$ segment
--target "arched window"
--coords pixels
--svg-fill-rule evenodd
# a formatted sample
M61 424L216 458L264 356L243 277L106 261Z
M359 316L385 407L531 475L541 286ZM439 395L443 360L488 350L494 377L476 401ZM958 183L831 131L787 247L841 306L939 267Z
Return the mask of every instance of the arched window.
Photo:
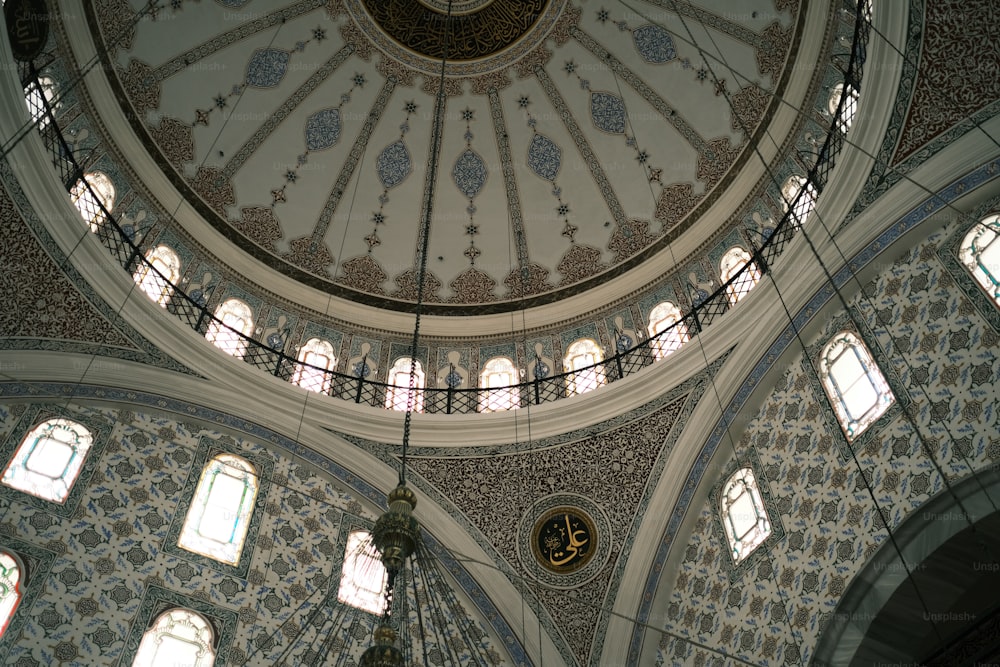
M215 319L210 323L205 337L221 350L235 357L242 358L246 351L248 343L244 336L249 336L253 329L253 316L250 307L244 302L238 299L231 298L219 305L215 312Z
M363 530L355 530L349 534L345 551L341 580L338 592L338 601L377 615L382 613L385 605L384 590L387 580L387 573L368 532Z
M520 399L519 389L516 385L520 379L512 360L506 357L494 357L484 364L480 382L481 391L479 401L479 412L492 412L518 408Z
M215 653L213 647L214 640L211 626L205 618L193 611L181 608L175 608L162 613L156 620L152 627L144 633L135 657L132 663L133 667L207 667L215 663Z
M258 482L255 468L245 459L229 454L219 454L209 461L203 470L183 526L178 544L183 548L231 565L238 565L251 517L258 488Z
M992 215L978 222L968 233L963 240L959 252L960 259L976 280L996 303L1000 305L1000 215Z
M735 304L748 294L761 278L761 273L757 266L752 260L751 255L741 247L735 246L727 251L722 258L720 263L721 279L724 284L728 283L726 288L728 300L731 305Z
M425 376L419 361L413 361L414 372L412 389L410 383L411 358L407 357L399 357L389 371L387 379L386 398L385 405L388 410L406 411L410 406L414 412L423 412L423 391Z
M323 393L329 393L333 376L325 371L329 371L333 369L337 362L332 344L327 341L317 338L312 338L303 345L299 352L298 359L300 363L296 364L292 382L308 390Z
M55 101L57 90L57 86L51 78L46 76L39 76L37 82L32 81L24 89L26 103L32 122L37 124L38 129L42 130L48 126L50 120L46 110L46 106L51 106L54 113L61 103Z
M111 180L104 172L94 171L85 174L70 190L71 200L82 216L85 221L89 223L91 231L96 232L99 226L105 222L107 215L112 212L115 200L116 190Z
M133 276L140 289L161 306L165 307L173 292L173 285L178 282L180 274L180 260L177 254L169 247L165 245L160 245L147 252L146 257L147 262L141 263Z
M820 361L820 375L822 382L848 440L855 438L884 413L895 399L884 377L865 346L852 332L840 332L823 349Z
M648 331L651 338L650 344L654 359L660 359L675 351L690 339L687 326L682 320L682 314L679 308L670 302L661 302L650 311Z
M53 418L38 424L25 436L4 473L2 483L40 498L58 503L64 502L81 470L85 456L93 443L93 437L89 430L81 424L67 419Z
M796 228L802 225L808 216L816 206L817 194L814 185L804 177L793 175L787 179L781 190L783 209L787 211L791 207L792 215L792 222Z
M771 534L772 529L753 470L749 467L740 469L729 478L722 491L719 509L730 549L730 553L735 563L741 562Z
M593 339L580 339L569 346L563 361L565 370L570 372L567 376L567 395L573 395L587 392L607 383L603 366L599 363L603 361L603 354L601 349Z
M835 116L837 112L838 107L841 103L841 99L844 98L843 107L840 117L837 120L837 128L842 134L846 134L852 123L858 109L859 97L858 91L852 86L839 83L832 89L828 102L828 106L830 114Z
M4 551L0 551L0 637L2 637L12 617L21 598L21 581L22 573L17 560L10 554Z

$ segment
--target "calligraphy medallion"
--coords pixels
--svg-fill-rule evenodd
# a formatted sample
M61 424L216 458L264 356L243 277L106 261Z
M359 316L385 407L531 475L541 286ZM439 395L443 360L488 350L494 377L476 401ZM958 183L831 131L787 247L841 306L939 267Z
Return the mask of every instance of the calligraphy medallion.
M553 572L562 573L574 572L588 563L595 553L597 534L593 520L584 512L576 508L563 506L551 509L542 516L535 525L532 535L532 546L535 557L542 566Z

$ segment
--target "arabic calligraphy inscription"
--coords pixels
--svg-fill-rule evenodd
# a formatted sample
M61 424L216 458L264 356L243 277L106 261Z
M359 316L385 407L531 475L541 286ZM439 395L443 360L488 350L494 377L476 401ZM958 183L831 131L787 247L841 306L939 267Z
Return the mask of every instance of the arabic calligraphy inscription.
M550 571L558 573L568 573L573 572L584 566L592 557L596 549L597 533L592 519L585 513L574 507L558 507L549 510L536 522L532 537L532 544L535 557L541 565Z

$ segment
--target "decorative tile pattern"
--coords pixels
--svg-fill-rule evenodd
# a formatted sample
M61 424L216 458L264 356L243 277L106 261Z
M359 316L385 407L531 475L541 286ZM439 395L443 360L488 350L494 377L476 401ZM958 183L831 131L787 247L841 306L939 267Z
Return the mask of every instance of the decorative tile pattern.
M623 100L616 95L605 92L596 91L591 93L590 100L590 111L591 117L596 127L601 130L613 134L620 134L625 131L626 123L626 112Z
M376 168L379 179L385 188L391 188L399 184L411 173L412 166L409 152L403 140L397 140L384 148L379 154L376 161Z
M528 149L527 164L539 177L545 180L552 181L556 178L561 166L561 149L549 138L541 134L536 133L533 137Z
M338 141L341 131L341 115L338 108L327 108L314 113L307 118L305 130L306 144L307 149L311 151L323 150L332 146Z
M486 182L488 173L486 165L482 158L471 148L467 148L459 157L453 166L452 175L457 187L466 197L471 198L476 197Z
M287 71L290 53L284 50L273 48L255 50L251 56L246 69L246 83L251 86L259 88L267 88L275 86L283 79Z
M676 56L676 52L672 37L664 28L653 24L646 24L631 31L634 44L641 57L647 62L653 64L661 64L673 60Z

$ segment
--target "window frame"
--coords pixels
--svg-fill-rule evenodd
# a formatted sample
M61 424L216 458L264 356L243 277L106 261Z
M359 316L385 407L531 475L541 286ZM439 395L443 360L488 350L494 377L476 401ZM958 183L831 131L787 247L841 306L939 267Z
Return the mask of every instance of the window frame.
M326 340L318 337L313 337L306 341L300 348L297 357L291 382L304 389L328 395L331 389L333 376L330 372L336 367L337 361L333 344ZM324 357L327 361L322 364L314 363L320 360L313 357ZM315 370L322 367L323 371Z
M217 654L215 646L216 641L215 632L211 621L197 611L183 607L173 607L157 615L152 624L143 632L139 645L131 662L132 667L160 667L154 659L158 657L154 645L160 641L160 637L168 633L168 628L158 629L160 625L168 623L171 616L183 614L200 620L203 626L195 631L199 634L208 633L207 641L203 640L197 642L201 647L201 651L207 651L208 655L198 655L195 667L209 667L215 664ZM166 662L161 667L169 667ZM181 639L187 643L196 643Z
M424 392L426 377L419 359L411 362L410 356L402 356L397 358L387 373L386 386L385 409L404 412L412 405L412 411L416 413L424 412ZM411 363L413 364L413 387L410 386L410 379ZM412 404L409 400L412 392ZM402 376L403 381L399 382Z
M563 357L563 364L566 375L566 392L567 396L579 395L593 391L607 384L607 379L604 364L604 351L594 338L585 337L576 340L568 346ZM582 359L582 363L576 363Z
M773 528L753 467L743 465L727 477L718 496L717 507L726 536L729 554L734 564L738 565L743 562L762 546L773 533ZM733 509L742 497L749 493L749 500L756 518L752 526L740 535L734 534L737 528L733 519ZM727 501L740 482L746 487L727 505ZM748 540L743 539L752 532L757 533ZM750 543L741 549L739 545L745 542Z
M520 390L518 386L520 382L520 375L516 366L511 358L503 355L499 355L490 358L483 366L480 376L479 412L485 413L506 411L520 408ZM511 380L504 384L493 384L494 378L502 374L508 374ZM499 370L495 369L502 364L504 368Z
M1000 308L1000 264L996 268L996 275L991 271L990 267L981 262L984 253L991 250L995 244L1000 255L1000 215L992 214L981 218L962 235L957 248L959 263L972 278L975 283L996 308ZM975 244L983 234L992 234L992 238L988 240L982 249L977 248Z
M340 567L341 576L337 586L337 602L376 616L381 616L385 608L384 592L387 581L387 573L372 542L370 529L361 527L351 527L346 530L344 541L343 556ZM350 575L365 567L376 567L372 574L377 574L381 570L381 583L377 592L372 588L366 588L356 584ZM345 592L345 585L353 589ZM363 560L364 564L358 567L358 562ZM360 601L359 597L368 598Z
M750 253L739 245L729 248L720 259L720 277L722 284L726 285L727 298L730 307L734 306L749 294L760 281L762 274Z
M690 341L690 332L684 320L684 315L678 306L669 301L662 301L652 308L649 314L649 322L647 329L650 337L649 344L654 360L660 360L678 350L686 343Z
M817 369L821 384L842 431L848 442L854 442L863 434L874 426L890 409L897 401L896 395L891 386L887 377L875 359L871 351L858 334L848 329L842 329L826 340L821 349ZM831 372L832 366L852 350L870 387L876 395L875 403L856 419L851 413L845 394L853 389L863 377L857 377L848 388L841 388ZM830 355L838 346L841 348L831 361ZM872 379L873 373L878 376L876 381Z
M76 182L69 191L71 201L85 223L89 225L91 231L96 233L101 225L105 223L108 215L112 214L117 196L117 190L112 179L104 171L94 170L84 173ZM95 209L92 216L84 207L91 207Z
M165 308L173 294L174 288L180 277L181 261L179 256L175 250L166 244L159 244L149 250L144 255L146 261L140 263L133 274L133 280L142 292L161 307ZM167 261L162 261L165 256ZM156 262L161 262L159 267Z
M6 548L0 548L0 561L5 557L10 559L15 577L12 581L13 603L6 607L6 596L0 596L0 639L4 636L24 598L23 585L25 581L25 570L24 565L16 553ZM0 581L5 580L1 576ZM4 567L0 563L0 568Z
M799 229L816 207L818 200L818 193L815 186L807 177L794 174L787 178L781 188L781 207L783 211L791 211L791 222L795 229ZM799 194L805 189L806 195L799 198Z
M213 345L224 353L238 359L243 359L249 346L248 340L254 329L254 318L253 309L244 301L236 297L230 297L219 303L213 312L213 317L210 321L204 337ZM234 318L243 323L238 330L232 326L235 322ZM228 305L240 312L227 309ZM234 337L228 341L223 337Z
M35 423L24 433L3 470L0 482L3 486L34 498L56 505L64 505L71 496L74 488L80 479L89 454L94 449L95 441L94 431L82 422L62 416L49 416ZM57 428L74 432L84 443L78 441L68 447L74 451L63 469L63 473L58 477L51 477L38 470L31 470L30 462L43 438L47 436ZM42 476L54 484L58 481L65 487L61 493L45 494L39 492L35 486L43 480L31 481ZM51 438L55 443L68 444L56 438ZM30 446L32 451L22 454L22 450ZM34 436L34 441L29 445L29 439ZM24 473L18 474L18 468L22 469ZM82 446L82 452L77 448Z

